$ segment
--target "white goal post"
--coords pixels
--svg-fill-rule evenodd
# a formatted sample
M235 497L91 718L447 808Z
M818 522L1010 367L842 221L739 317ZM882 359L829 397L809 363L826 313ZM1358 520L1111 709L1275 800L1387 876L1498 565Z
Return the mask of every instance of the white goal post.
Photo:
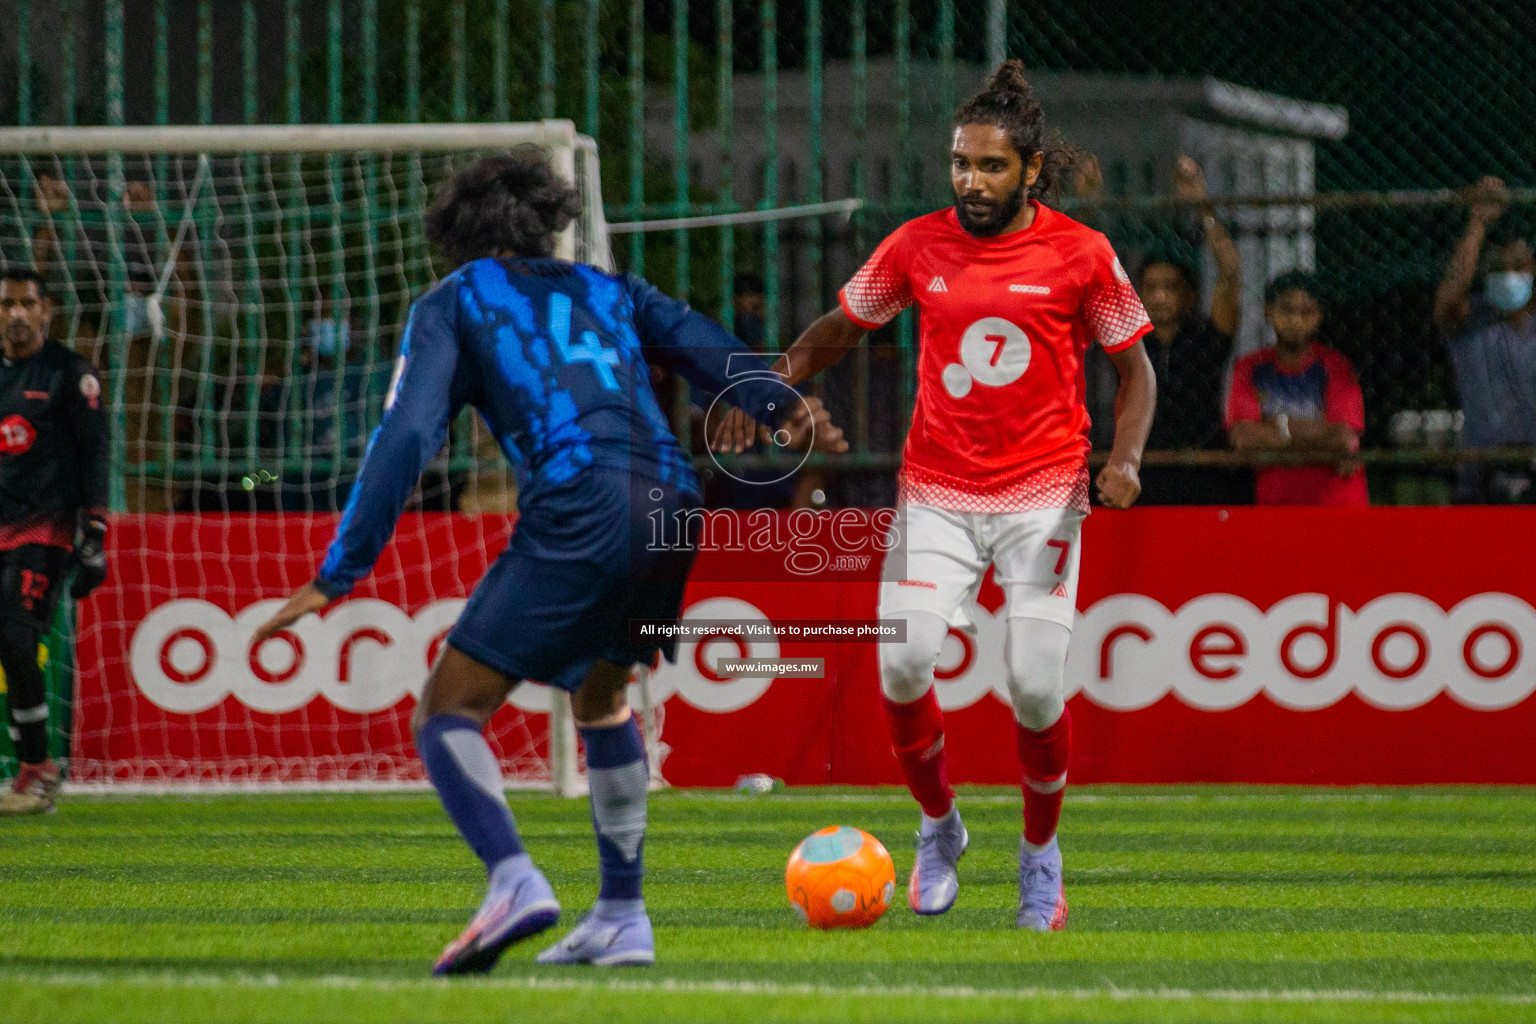
M514 493L499 455L467 416L428 473L442 485L419 493L420 510L402 523L396 546L427 554L423 566L380 560L378 590L417 608L413 618L377 599L353 601L345 637L316 628L285 650L249 650L249 609L306 580L320 551L297 541L326 533L378 417L408 305L437 278L419 220L437 185L472 158L522 144L540 145L581 194L584 214L558 239L556 255L612 269L596 145L567 119L523 123L0 128L0 266L40 270L60 305L54 333L102 367L113 425L114 505L118 513L113 582L79 610L74 687L54 725L67 733L73 777L100 785L396 785L420 780L403 720L443 631L502 540ZM547 786L566 796L585 792L568 698L524 685L511 697L517 720L492 738L510 785ZM658 785L664 748L643 669L631 689ZM438 516L449 508L482 513L471 528Z

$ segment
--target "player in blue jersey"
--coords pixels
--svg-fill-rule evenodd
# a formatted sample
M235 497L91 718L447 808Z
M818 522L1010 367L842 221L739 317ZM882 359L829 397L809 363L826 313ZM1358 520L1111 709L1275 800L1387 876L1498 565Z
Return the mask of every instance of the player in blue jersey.
M427 213L427 236L458 268L412 306L391 394L317 579L295 592L280 612L256 632L257 643L347 594L378 558L424 465L442 448L450 421L467 402L479 410L518 474L520 516L507 548L478 583L430 674L412 723L417 749L446 810L488 870L489 892L467 929L446 948L433 973L488 972L504 949L555 924L561 909L549 884L526 853L505 798L500 770L482 729L519 681L536 680L567 689L585 747L601 873L600 895L593 909L571 933L539 956L540 963L651 964L655 948L640 889L649 774L640 730L624 697L632 665L675 654L673 642L632 640L630 619L676 620L694 552L685 545L649 546L650 525L657 512L673 517L699 505L700 482L652 393L651 366L674 370L701 392L729 401L792 447L842 452L848 447L815 398L801 398L723 328L632 275L618 276L551 257L555 238L581 210L576 192L557 177L543 154L531 147L484 159L457 175Z

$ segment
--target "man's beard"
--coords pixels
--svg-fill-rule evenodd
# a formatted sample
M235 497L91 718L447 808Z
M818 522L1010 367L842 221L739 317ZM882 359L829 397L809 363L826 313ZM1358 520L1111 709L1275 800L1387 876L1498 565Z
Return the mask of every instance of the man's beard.
M20 321L14 321L6 325L4 332L4 339L14 347L20 349L29 347L35 341L35 332L31 325Z
M975 237L991 237L1002 233L1021 211L1026 198L1027 188L1022 184L1012 193L1001 201L987 200L988 212L978 217L967 211L965 196L956 196L955 209L960 225Z

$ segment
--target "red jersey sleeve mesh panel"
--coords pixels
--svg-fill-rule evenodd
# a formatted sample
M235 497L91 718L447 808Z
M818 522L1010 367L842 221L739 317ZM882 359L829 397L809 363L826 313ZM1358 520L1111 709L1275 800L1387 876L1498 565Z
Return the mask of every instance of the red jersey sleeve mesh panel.
M1100 236L1092 250L1093 262L1083 300L1083 315L1092 337L1108 351L1115 351L1128 347L1151 330L1151 324L1145 309L1126 272L1107 240Z
M890 321L914 301L902 240L906 232L900 228L885 239L859 271L852 277L839 293L840 304L851 320L869 329L875 329Z

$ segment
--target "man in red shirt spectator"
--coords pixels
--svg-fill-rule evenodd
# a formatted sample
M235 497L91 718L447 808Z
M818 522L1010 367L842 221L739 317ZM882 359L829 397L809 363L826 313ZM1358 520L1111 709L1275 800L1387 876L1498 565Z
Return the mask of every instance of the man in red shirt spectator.
M1276 334L1276 345L1247 355L1236 363L1225 420L1232 445L1239 451L1294 450L1329 456L1357 452L1364 419L1362 392L1348 359L1316 341L1322 315L1311 275L1292 271L1276 278L1266 290L1266 314ZM1260 468L1256 475L1256 503L1262 505L1297 504L1367 506L1366 476L1357 461L1325 464Z

